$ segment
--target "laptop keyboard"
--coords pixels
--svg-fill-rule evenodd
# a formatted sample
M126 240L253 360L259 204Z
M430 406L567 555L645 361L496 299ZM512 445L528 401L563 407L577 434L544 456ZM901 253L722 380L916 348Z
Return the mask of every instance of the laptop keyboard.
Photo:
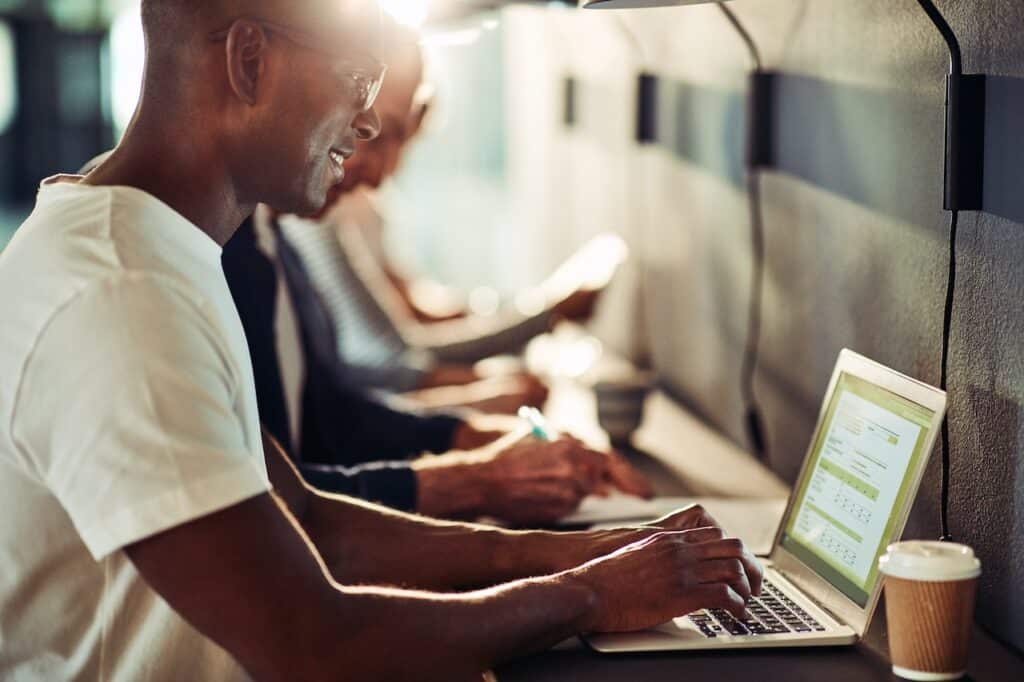
M705 637L712 638L728 634L738 636L755 636L772 634L822 632L826 629L801 607L766 579L760 597L752 597L747 607L749 618L742 620L738 620L725 610L717 609L704 610L691 614L687 617L701 632Z

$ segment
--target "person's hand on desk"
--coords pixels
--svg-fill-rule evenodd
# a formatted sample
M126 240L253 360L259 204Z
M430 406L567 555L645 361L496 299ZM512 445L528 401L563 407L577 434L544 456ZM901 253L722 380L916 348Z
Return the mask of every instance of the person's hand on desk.
M721 529L702 528L697 530L660 532L572 570L569 574L590 587L596 596L596 603L585 624L585 631L598 632L634 631L649 628L702 608L723 608L738 618L745 618L745 605L752 595L760 594L763 573L760 565L738 539L723 539Z
M552 442L524 437L521 429L485 448L473 452L454 453L418 460L413 464L418 484L418 511L428 515L451 518L469 518L487 516L520 525L543 525L551 523L573 511L584 497L615 486L630 494L646 494L650 490L645 480L616 455L590 449L575 439L566 437Z
M654 490L647 478L641 473L620 453L613 449L600 452L604 458L604 466L607 475L598 483L595 494L604 496L614 487L627 494L646 499L654 497ZM561 436L584 447L584 442L568 434Z

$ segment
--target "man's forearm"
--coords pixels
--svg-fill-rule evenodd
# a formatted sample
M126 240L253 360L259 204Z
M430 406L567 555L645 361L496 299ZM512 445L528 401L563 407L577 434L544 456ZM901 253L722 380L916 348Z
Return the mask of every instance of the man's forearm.
M586 628L596 599L592 589L566 575L517 582L482 591L458 595L441 595L426 593L382 590L378 588L341 588L345 622L360 625L346 628L324 646L342 662L347 676L356 679L479 680L482 671L511 658L542 650ZM402 656L393 656L395 642L401 642Z
M369 583L399 585L431 590L455 590L473 588L526 577L550 574L589 560L596 554L578 533L553 533L541 531L512 531L479 524L440 521L403 513L349 498L317 494L311 500L302 521L337 581L350 584Z
M404 513L350 498L320 493L305 484L290 460L273 438L267 436L264 441L269 473L277 493L306 530L336 580L351 584L387 584L446 591L478 587L526 577L551 574L579 564L622 545L623 538L609 534L552 533L540 531L509 531L485 525L438 521Z

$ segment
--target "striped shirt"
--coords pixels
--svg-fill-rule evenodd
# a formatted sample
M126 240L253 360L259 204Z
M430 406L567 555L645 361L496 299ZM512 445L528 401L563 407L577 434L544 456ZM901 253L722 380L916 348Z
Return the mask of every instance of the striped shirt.
M437 363L471 363L489 356L519 351L530 339L550 329L553 314L550 309L528 317L509 311L489 317L460 322L460 333L443 339L422 340L400 326L401 314L396 312L398 294L361 236L360 226L351 223L351 214L344 211L345 199L340 210L332 211L333 222L318 222L287 215L280 220L283 235L299 254L314 286L333 317L339 354L352 373L353 381L365 387L376 387L400 392L414 389Z

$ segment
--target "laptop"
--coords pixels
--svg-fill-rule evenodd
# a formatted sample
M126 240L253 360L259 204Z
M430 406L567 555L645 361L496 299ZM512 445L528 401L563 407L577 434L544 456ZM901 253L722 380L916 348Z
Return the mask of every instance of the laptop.
M679 650L839 645L851 644L865 633L882 589L876 561L888 544L900 538L946 409L946 393L903 375L848 350L842 350L833 373L803 465L765 565L765 584L762 595L748 603L749 617L739 621L721 609L695 612L643 632L584 635L584 640L597 651L608 653Z

